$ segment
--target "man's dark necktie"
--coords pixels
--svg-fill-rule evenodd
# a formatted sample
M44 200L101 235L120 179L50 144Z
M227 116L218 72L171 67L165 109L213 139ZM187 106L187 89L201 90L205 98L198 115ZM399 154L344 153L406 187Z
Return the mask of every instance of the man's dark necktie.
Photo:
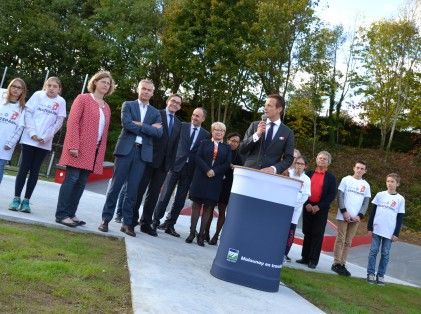
M169 114L169 118L170 118L168 127L169 135L171 136L173 130L174 118L173 114Z
M273 134L273 128L275 124L274 122L271 122L266 137L264 144L264 149L266 150L267 148L270 144L272 140Z
M190 137L189 144L190 149L191 149L193 142L197 129L196 127L192 129L194 130L193 131Z

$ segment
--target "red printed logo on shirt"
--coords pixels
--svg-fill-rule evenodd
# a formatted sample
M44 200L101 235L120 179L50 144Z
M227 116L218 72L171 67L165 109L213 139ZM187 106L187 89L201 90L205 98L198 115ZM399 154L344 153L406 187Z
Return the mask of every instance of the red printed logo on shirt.
M16 120L19 116L19 112L15 112L17 111L13 112L13 113L10 118L10 120Z
M361 186L360 191L360 192L364 192L366 188L365 186Z
M395 202L397 201L392 200L394 201L392 201L390 206L393 208L395 208L397 203Z
M55 110L53 111L58 110L56 109L60 106L59 105L58 103L54 103L52 106L52 110Z

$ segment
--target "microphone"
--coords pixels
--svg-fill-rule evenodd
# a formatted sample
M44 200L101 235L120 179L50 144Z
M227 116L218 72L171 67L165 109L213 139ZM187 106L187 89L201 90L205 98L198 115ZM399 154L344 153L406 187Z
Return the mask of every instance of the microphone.
M262 114L261 119L261 121L266 121L267 119L267 115L266 114Z

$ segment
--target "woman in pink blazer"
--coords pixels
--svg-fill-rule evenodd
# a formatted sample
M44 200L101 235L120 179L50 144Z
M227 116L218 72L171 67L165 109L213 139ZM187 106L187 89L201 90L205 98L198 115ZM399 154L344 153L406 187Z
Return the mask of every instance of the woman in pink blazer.
M60 189L56 212L56 222L70 227L83 226L85 222L77 218L75 214L86 184L89 173L101 174L103 170L103 163L106 149L106 145L111 112L109 106L104 100L104 96L110 95L115 90L115 84L109 71L98 71L90 80L88 84L88 89L89 93L78 95L74 101L71 108L67 124L67 128L62 153L59 164L66 165L66 173L64 181Z

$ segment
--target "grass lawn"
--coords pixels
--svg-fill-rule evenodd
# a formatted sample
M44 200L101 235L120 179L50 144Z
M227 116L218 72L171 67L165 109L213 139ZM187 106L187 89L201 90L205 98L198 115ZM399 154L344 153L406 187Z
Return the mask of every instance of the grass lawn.
M0 220L0 271L1 275L0 292L0 313L68 313L72 312L109 313L132 313L129 276L127 266L125 246L123 241L106 237L69 232L37 226L11 223Z
M421 289L400 285L386 283L386 286L370 285L363 279L350 277L348 278L342 276L305 271L288 268L283 268L281 275L282 281L290 288L327 313L421 313Z

